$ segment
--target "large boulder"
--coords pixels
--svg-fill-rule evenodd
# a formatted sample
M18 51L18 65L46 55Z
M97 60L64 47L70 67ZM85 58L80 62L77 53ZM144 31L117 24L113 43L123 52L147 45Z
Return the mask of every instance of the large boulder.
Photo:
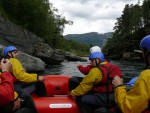
M58 49L55 49L55 50L49 47L49 45L47 44L40 43L39 45L35 45L35 49L34 56L41 58L45 63L46 61L46 64L59 64L63 61L64 61L65 58L64 53L64 52Z
M65 58L64 55L57 52L51 48L48 44L44 43L44 40L39 37L28 31L27 31L19 26L18 26L7 20L5 20L0 14L0 44L5 46L12 45L16 46L18 49L19 50L30 55L40 58L47 64L52 64L56 63L60 64L64 59ZM58 56L59 57L54 57L54 56Z
M86 60L80 57L70 53L65 55L65 52L62 51L57 49L52 49L49 45L44 42L44 40L30 32L13 23L9 21L4 19L0 13L0 44L6 46L12 45L16 46L18 50L35 57L37 57L44 61L45 63L49 65L54 64L59 64L66 59L70 61L86 61Z
M86 62L88 60L86 59L85 59L74 54L69 52L65 52L65 58L69 61L77 61Z

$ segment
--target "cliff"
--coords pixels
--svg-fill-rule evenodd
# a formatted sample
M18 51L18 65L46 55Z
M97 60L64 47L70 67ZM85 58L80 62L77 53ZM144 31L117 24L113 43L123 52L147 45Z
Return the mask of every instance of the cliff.
M0 56L3 57L3 53L2 52L4 47L7 46L12 45L17 47L20 52L21 54L22 52L23 57L19 58L28 70L32 70L31 67L33 67L33 64L31 63L35 60L34 66L36 66L36 65L41 63L41 62L45 62L40 65L43 67L38 66L39 69L37 69L33 68L34 71L38 70L36 71L42 70L44 69L44 64L48 64L48 65L59 64L67 58L65 57L75 60L75 59L79 60L83 60L84 59L77 57L79 56L73 56L73 58L71 54L67 55L69 54L66 55L64 51L56 49L55 50L50 47L49 45L44 42L44 40L30 32L11 22L2 17L1 12L0 15L0 46L1 44L0 52ZM24 56L28 56L28 59L32 59L33 61L29 60L27 61L23 60Z
M39 58L43 60L46 64L51 64L60 63L64 60L64 56L62 53L60 56L60 52L57 50L53 50L48 44L44 43L44 40L39 37L38 37L32 33L20 27L5 19L0 15L0 45L6 46L11 45L13 45L17 47L19 51L21 51L25 53Z

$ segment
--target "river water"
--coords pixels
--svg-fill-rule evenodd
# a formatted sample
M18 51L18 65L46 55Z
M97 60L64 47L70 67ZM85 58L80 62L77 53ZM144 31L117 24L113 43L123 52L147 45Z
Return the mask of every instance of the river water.
M47 66L44 72L44 73L41 74L45 75L62 75L77 76L83 76L83 74L79 72L79 71L76 66L79 64L81 64L85 66L91 63L90 62L89 60L86 62L82 62L76 61L78 62L65 61L60 64L61 65L55 65ZM139 75L140 73L143 69L145 65L144 63L140 62L135 62L120 60L111 60L110 62L115 64L119 66L121 69L124 77L123 77L125 82L127 82L132 78ZM89 58L84 57L87 59Z

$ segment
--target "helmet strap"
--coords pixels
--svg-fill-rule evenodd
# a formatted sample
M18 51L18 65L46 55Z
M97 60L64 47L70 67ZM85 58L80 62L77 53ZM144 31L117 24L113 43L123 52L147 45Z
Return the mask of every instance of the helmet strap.
M97 66L98 68L101 62L100 61L98 62L95 57L96 68Z
M9 51L10 55L6 54L8 55L5 57L10 58L14 58L12 52L13 51Z
M13 54L12 53L11 51L11 57L14 58Z
M11 57L8 55L3 58L7 59L10 59Z

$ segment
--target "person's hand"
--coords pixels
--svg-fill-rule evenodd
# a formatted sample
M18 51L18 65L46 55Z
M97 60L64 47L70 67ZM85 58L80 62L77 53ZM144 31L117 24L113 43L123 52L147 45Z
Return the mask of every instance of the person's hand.
M118 86L123 85L123 79L118 76L115 76L112 81L113 86L116 88Z
M15 103L14 104L13 111L20 109L21 104L21 100L23 100L19 98L13 102Z
M38 76L38 81L44 81L44 77L42 76Z
M8 59L4 59L4 57L1 61L1 68L2 72L9 72L12 66L12 65Z

